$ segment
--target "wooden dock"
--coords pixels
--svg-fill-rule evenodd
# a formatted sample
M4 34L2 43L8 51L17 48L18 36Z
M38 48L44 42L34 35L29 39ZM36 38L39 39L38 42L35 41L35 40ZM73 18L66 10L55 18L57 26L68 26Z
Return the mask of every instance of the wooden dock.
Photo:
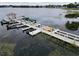
M42 28L35 27L35 25L26 24L25 22L22 22L23 24L33 28L36 29L36 30L28 33L33 36L33 35L35 35L41 32L42 32L49 35L58 38L59 39L69 43L75 45L79 47L79 41L76 40L79 40L79 39L77 39L75 40L75 37L73 41L72 39L68 38L69 37L61 36L61 35L55 33L56 31L55 30L58 30L56 29L54 30L55 31L49 32L42 29ZM76 36L79 37L78 35L72 34L72 35L74 35ZM37 30L40 29L40 30ZM19 21L20 22L20 21ZM61 30L62 31L62 30ZM65 31L64 31L65 32ZM66 32L67 33L67 32ZM69 34L69 33L68 33ZM71 33L70 33L71 34Z
M57 38L64 41L77 46L79 47L79 41L74 40L76 39L73 40L63 36L56 34L54 33L56 32L49 32L42 30L42 32L49 35Z
M25 25L29 27L23 28L22 29L22 30L26 30L30 28L32 28L37 29L31 32L28 33L33 36L34 35L38 34L38 33L42 32L49 35L57 38L64 41L77 46L79 47L79 36L74 34L69 33L61 30L58 30L54 28L55 29L51 32L49 32L43 29L43 27L38 27L37 25L39 24L34 23L36 24L29 23L27 20L27 23L24 21L19 20L15 19L16 22L21 23L24 25L20 25L16 27L20 27ZM76 38L75 39L75 37L76 37Z

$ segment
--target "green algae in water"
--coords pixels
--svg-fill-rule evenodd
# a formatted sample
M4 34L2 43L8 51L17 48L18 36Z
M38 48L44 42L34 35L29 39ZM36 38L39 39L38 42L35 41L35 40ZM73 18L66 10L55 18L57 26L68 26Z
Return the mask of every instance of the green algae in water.
M3 56L9 56L13 55L13 50L15 46L14 44L4 43L0 43L0 55Z

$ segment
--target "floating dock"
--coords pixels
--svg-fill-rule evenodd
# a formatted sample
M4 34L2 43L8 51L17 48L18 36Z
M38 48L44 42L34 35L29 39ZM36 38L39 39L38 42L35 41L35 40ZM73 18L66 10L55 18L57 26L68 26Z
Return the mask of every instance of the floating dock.
M52 28L51 28L47 26L47 27L46 29L44 25L41 26L43 27L37 26L40 24L35 23L33 24L32 22L28 22L26 19L26 22L23 20L14 19L15 22L22 24L23 25L17 25L18 29L19 28L21 27L23 31L26 30L27 30L27 31L31 36L32 34L32 36L37 34L41 32L42 32L49 35L57 38L64 41L77 46L79 47L79 36L74 34L69 33L58 29L53 28L53 29L52 31ZM30 32L30 30L27 29L31 29L30 28L36 29ZM9 19L8 21L10 22ZM29 31L29 32L28 32L28 31Z
M79 41L78 40L79 40L79 38L77 38L75 39L75 38L73 40L70 38L69 37L65 37L65 36L70 36L68 35L69 34L67 31L66 33L68 33L67 35L66 34L64 34L65 36L62 35L56 34L57 31L59 31L57 29L54 29L54 31L51 32L48 32L49 31L43 30L43 28L42 27L39 28L36 25L30 25L30 24L28 24L22 21L22 22L17 20L19 22L23 23L24 25L26 25L35 29L37 29L31 32L28 33L33 36L33 35L35 35L39 33L42 32L51 36L55 37L59 39L69 43L75 45L79 47ZM72 34L73 35L77 37L79 37L78 35ZM39 31L38 29L40 29ZM65 33L65 31L63 33ZM62 30L61 30L62 31ZM71 34L71 33L70 33Z
M32 27L25 27L27 28L22 28L22 31L26 31L28 29Z
M35 30L31 32L29 32L30 36L31 34L32 36L37 34L41 32L41 31L42 30L38 29L36 30Z
M42 32L49 35L57 38L64 41L77 46L79 47L79 41L74 40L76 39L73 40L67 37L63 36L60 35L55 33L56 32L49 32L42 30Z

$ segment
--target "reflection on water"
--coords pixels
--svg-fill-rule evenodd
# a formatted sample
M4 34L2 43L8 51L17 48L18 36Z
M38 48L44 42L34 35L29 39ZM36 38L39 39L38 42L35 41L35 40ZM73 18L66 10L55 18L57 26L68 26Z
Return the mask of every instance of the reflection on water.
M48 8L0 8L0 20L2 20L6 15L7 14L11 12L15 12L19 18L21 16L26 16L37 20L38 23L46 25L53 25L57 28L61 28L59 29L66 31L76 34L78 34L79 36L79 30L74 32L73 31L69 31L69 30L65 28L64 24L69 20L70 21L79 21L78 19L79 19L79 18L76 19L68 19L63 16L67 13L68 10L62 9ZM78 10L74 10L78 12L79 12ZM74 12L73 9L72 11Z
M44 56L49 55L78 55L79 53L78 54L64 48L55 43L50 41L51 40L55 41L56 42L57 42L56 38L48 36L48 35L41 33L35 36L31 36L27 34L20 29L16 30L18 29L14 29L8 30L6 29L5 25L3 26L0 25L0 33L1 31L0 38L0 43L6 43L16 45L12 47L14 47L13 51L13 55L33 55L31 56L35 55L39 55L37 56L42 55L46 55ZM11 51L10 53L12 53Z
M16 30L18 29L7 30L5 25L1 26L0 24L0 43L7 43L11 44L10 43L15 45L14 48L13 52L15 53L12 55L79 55L79 53L76 51L74 52L65 48L62 48L64 47L58 45L58 44L55 43L57 42L56 38L52 37L49 36L42 33L39 34L35 36L31 36L27 34L20 29ZM19 17L20 16L23 15L34 18L35 19L40 23L43 24L48 25L46 24L51 25L53 25L63 30L66 30L63 26L66 21L68 21L62 16L64 15L60 15L60 16L58 15L62 13L66 10L59 9L55 9L45 8L41 9L43 8L0 8L0 19L2 19L7 13L12 12L12 11L17 13ZM55 41L56 42L51 42L51 40ZM64 43L62 42L61 42L59 43Z

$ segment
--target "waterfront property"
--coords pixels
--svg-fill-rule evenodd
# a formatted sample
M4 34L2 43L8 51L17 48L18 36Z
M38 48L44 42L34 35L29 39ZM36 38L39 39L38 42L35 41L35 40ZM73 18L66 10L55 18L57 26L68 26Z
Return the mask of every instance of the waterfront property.
M79 47L79 36L77 36L77 35L66 32L59 29L53 28L48 26L42 25L40 23L40 25L37 23L33 23L26 20L27 21L23 20L19 20L19 19L15 17L15 19L12 19L8 22L11 22L11 20L17 22L17 23L21 23L23 25L18 25L16 26L22 28L22 29L27 31L25 32L33 36L34 35L38 34L38 33L42 32L49 35L57 38L64 41L77 46ZM26 27L26 30L25 28L23 29L23 27ZM13 17L14 17L14 16L13 15Z

